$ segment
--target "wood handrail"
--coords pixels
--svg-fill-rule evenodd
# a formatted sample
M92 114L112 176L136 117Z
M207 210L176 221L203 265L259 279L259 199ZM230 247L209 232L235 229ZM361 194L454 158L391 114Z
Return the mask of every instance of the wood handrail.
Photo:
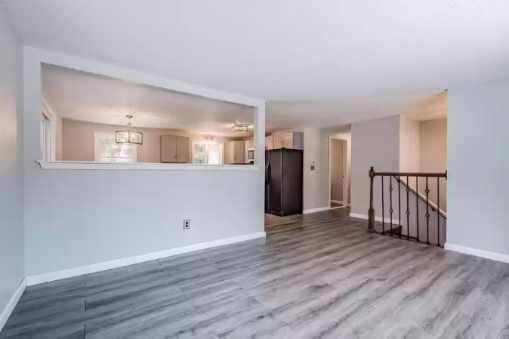
M407 177L405 176L414 177L442 177L447 179L447 171L443 172L432 172L428 173L424 172L377 172L373 170L372 173L370 170L370 175L377 176L384 176L403 177Z

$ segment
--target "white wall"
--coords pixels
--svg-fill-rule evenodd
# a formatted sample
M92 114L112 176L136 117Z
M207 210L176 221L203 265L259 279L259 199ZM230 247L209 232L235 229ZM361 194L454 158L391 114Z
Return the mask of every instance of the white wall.
M367 216L369 207L369 178L368 173L371 166L377 171L392 171L397 172L399 169L400 129L400 116L393 116L386 118L366 121L352 124L351 131L352 144L351 149L351 159L352 163L351 170L352 200L351 212L354 214L359 214ZM380 209L380 183L374 184L374 197L375 213L378 217Z
M6 11L2 3L0 3L0 140L0 331L5 320L2 313L24 277L23 262L23 234L22 211L22 200L21 189L22 179L19 168L19 159L22 154L18 131L16 94L17 86L17 46L15 38L7 23Z
M508 154L509 98L509 81L482 86L462 89L450 89L448 93L449 106L448 129L448 243L509 255L509 158Z
M155 86L193 91L197 94L249 101L243 97L221 93L207 89L197 89L192 86L127 69L121 67L25 47L24 52L24 143L25 147L24 168L26 179L25 192L26 264L27 276L66 269L208 241L264 231L263 218L265 107L263 101L251 100L254 104L260 104L256 124L258 168L250 170L201 169L189 171L77 170L58 170L42 169L34 162L39 159L39 120L41 88L40 75L40 61L102 74L130 81L145 83ZM184 232L181 227L183 218L192 218L192 230Z
M423 121L420 124L420 171L425 172L445 172L447 169L447 119L437 119L433 120ZM440 209L447 212L447 180L440 179ZM429 199L436 204L437 201L437 191L436 180L432 179L429 185ZM425 182L420 182L419 191L424 195L426 190Z

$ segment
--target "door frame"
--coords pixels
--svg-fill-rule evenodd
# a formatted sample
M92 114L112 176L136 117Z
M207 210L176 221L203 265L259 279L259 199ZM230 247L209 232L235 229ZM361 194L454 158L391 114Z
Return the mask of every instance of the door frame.
M349 148L351 140L345 136L340 135L341 133L336 134L338 135L330 135L328 138L328 207L331 209L350 207L349 199L350 195L350 187L349 182L345 183L347 180L351 180L350 173L350 169L348 165ZM331 160L332 150L332 140L343 140L346 144L346 149L344 153L346 165L345 168L345 179L343 183L343 206L333 207L332 206L331 192L332 176L331 174L332 170L332 164Z

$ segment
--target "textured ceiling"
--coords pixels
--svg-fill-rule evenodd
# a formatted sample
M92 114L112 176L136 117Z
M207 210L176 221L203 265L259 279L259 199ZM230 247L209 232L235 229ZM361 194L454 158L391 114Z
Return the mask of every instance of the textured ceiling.
M348 1L342 0L303 1L299 0L224 0L212 1L190 0L72 0L18 0L6 2L11 20L20 39L26 44L113 63L204 86L267 99L277 104L272 110L274 119L285 116L291 124L316 124L314 117L302 120L302 109L308 114L347 111L333 120L350 121L353 113L376 117L385 112L396 112L408 93L436 94L446 88L490 81L509 77L509 19L509 2L505 0L432 0L424 1L390 0L383 1L367 0ZM390 102L383 99L384 107L363 103L391 97L396 99ZM347 101L360 103L348 108L333 106Z
M342 98L333 100L311 101L277 101L269 102L268 109L269 129L301 128L306 126L317 127L338 127L360 121L407 113L413 120L429 120L447 117L447 94L434 91L414 91L389 95L364 97L366 96Z
M397 0L376 1L372 0L320 0L314 1L292 0L223 0L213 1L191 0L72 0L18 0L6 2L13 23L23 43L135 67L185 81L272 100L311 100L335 98L339 96L384 95L389 92L428 89L441 89L470 82L480 82L509 75L509 25L507 0L437 0L419 1Z

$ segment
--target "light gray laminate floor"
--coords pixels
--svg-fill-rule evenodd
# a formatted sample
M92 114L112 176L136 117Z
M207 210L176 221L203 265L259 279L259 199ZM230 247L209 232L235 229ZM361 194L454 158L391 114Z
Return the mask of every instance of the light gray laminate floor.
M455 338L507 338L509 331L509 265L454 253L385 236L366 233L366 222L342 216L338 211L321 213L304 217L302 229L271 235L266 241L256 240L72 279L28 288L8 322L0 338L235 338L263 337L282 338Z

